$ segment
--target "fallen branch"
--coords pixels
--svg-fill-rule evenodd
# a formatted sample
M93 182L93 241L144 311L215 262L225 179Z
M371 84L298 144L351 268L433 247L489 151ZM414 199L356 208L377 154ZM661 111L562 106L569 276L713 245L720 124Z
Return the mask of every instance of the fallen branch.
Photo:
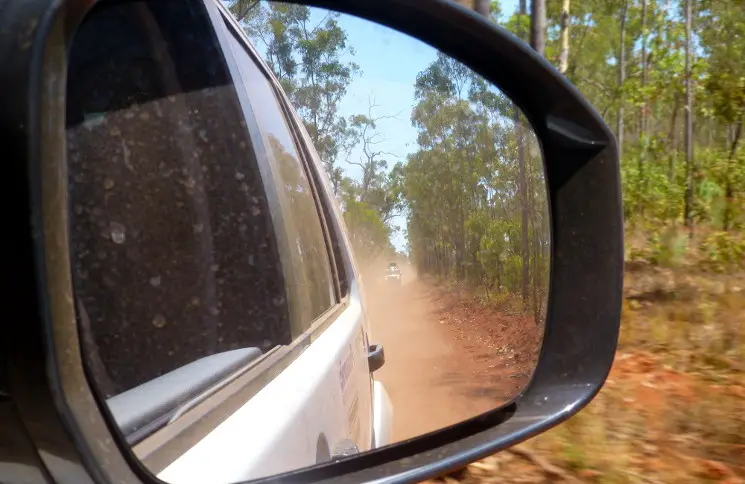
M548 478L559 479L575 484L585 484L582 480L549 463L549 462L532 452L525 449L513 447L505 450L515 456L527 461L539 468Z

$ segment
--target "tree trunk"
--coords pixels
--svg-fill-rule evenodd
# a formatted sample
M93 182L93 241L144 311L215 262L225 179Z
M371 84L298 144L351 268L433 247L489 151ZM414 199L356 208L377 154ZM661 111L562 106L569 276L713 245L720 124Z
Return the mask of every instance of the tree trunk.
M546 9L545 0L531 0L531 30L530 43L534 50L542 56L545 56L546 32Z
M623 152L624 130L624 109L625 97L623 92L626 73L626 25L628 6L628 0L626 0L623 5L620 22L620 35L619 58L618 81L618 86L620 94L619 101L619 105L617 113L617 136L619 159L622 157Z
M646 157L647 142L646 135L646 123L647 101L645 91L648 76L647 67L647 35L646 31L647 15L647 0L642 0L641 10L641 29L642 73L641 85L642 91L642 105L640 110L639 123L639 137L640 151L638 161L638 184L637 188L640 195L640 212L642 216L644 214L646 186L644 175L644 165Z
M669 148L668 182L672 184L674 177L674 172L675 168L674 165L675 153L677 152L676 145L676 135L677 116L679 109L680 99L677 93L674 98L670 125L670 129L668 137L669 143Z
M686 185L685 208L684 212L686 225L689 229L689 238L693 239L693 207L695 190L694 185L693 119L693 91L691 70L692 68L692 56L691 45L692 13L691 0L685 0L685 94L686 98L685 105L685 123L684 136L686 163Z
M561 47L559 65L559 70L562 74L566 75L569 63L570 33L570 0L563 0L561 12L560 25L560 43Z
M742 120L737 122L728 158L728 166L725 190L725 208L723 216L723 227L724 231L730 231L732 220L732 207L734 192L734 188L732 182L732 178L734 170L732 163L734 161L739 142L741 138L742 128Z
M524 145L525 141L522 132L522 128L517 107L514 107L514 111L515 129L518 137L517 141L519 173L519 199L521 207L521 248L522 270L522 300L525 307L527 308L530 293L529 289L530 285L530 253L528 233L529 215L527 193L526 155Z
M519 0L519 4L518 13L521 17L527 14L527 6L526 0ZM517 35L521 40L525 40L524 32L522 30L522 22L518 22L518 30Z
M538 242L540 237L536 228L535 212L530 209L530 220L532 239L530 242L531 254L531 259L530 268L532 272L531 278L532 296L532 301L534 320L536 327L542 323L539 319L539 314L541 305L539 299L539 282L538 271L540 258L538 255ZM535 194L534 190L528 190L528 207L535 207ZM529 170L528 177L531 186L534 186L535 180L535 174L533 170Z
M521 207L521 248L522 270L522 285L521 290L522 300L524 308L528 308L530 292L529 290L530 284L530 256L528 236L528 225L529 221L528 216L527 191L526 156L521 122L519 114L518 108L514 105L513 112L514 127L517 137L518 158L519 172L519 199ZM519 13L521 17L526 15L526 0L520 0L519 5ZM518 37L524 40L524 34L521 27L522 23L520 23L518 29ZM531 27L534 24L531 18Z
M481 15L488 19L489 19L490 15L490 0L474 0L474 10Z
M648 104L646 96L644 93L648 80L648 69L647 46L647 0L642 0L641 26L642 32L641 44L642 58L642 74L641 85L643 93L643 101L640 114L640 123L639 127L640 137L643 138L646 133L647 127L647 116Z

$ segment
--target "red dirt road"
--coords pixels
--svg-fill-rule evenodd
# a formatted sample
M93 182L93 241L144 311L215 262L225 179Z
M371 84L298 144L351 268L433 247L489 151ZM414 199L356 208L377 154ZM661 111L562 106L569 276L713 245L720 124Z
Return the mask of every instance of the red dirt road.
M427 282L420 280L404 268L402 288L367 287L367 300L372 326L371 342L383 344L387 363L374 375L386 386L394 407L393 440L397 442L451 425L493 409L517 395L528 382L540 339L532 321L518 316L506 316L492 309L481 307L472 301L460 300Z

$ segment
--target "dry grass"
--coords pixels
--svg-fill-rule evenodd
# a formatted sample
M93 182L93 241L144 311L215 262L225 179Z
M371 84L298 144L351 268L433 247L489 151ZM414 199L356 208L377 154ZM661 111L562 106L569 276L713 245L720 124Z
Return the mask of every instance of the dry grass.
M628 483L745 483L745 274L714 275L683 268L663 269L643 265L627 274L619 350L611 375L604 389L588 407L564 424L528 442L525 447L568 475L561 478L506 451L471 466L457 477L456 482L547 482L567 480L613 484Z

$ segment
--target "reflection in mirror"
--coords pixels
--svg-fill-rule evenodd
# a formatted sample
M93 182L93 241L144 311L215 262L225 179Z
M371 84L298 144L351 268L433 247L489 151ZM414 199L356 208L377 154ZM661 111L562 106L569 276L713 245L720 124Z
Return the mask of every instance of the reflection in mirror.
M75 35L70 54L67 107L70 253L81 347L87 379L126 443L149 470L169 483L232 483L302 468L404 440L457 423L510 402L526 387L534 368L542 337L549 277L550 229L541 152L536 136L519 110L494 86L458 62L417 40L365 20L306 6L273 2L222 2L223 23L216 26L201 2L141 2L99 2Z

